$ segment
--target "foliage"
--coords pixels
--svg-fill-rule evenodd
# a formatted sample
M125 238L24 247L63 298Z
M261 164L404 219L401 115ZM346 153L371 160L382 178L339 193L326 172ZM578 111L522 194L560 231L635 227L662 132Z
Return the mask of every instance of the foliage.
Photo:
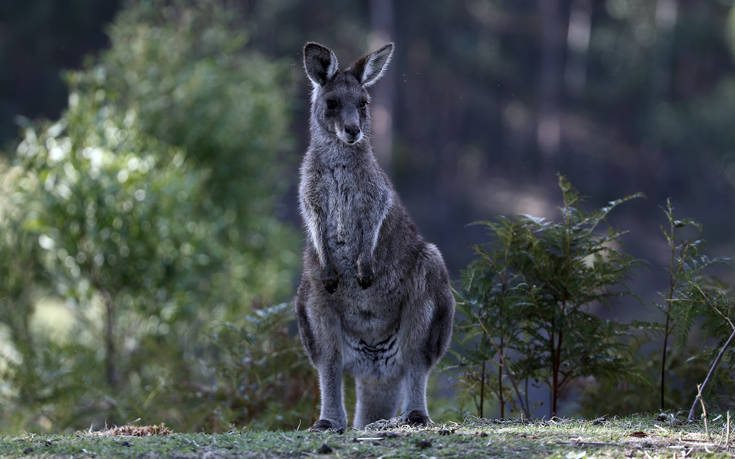
M689 240L680 237L678 233L687 226L693 227L701 231L701 226L694 220L677 218L669 198L664 209L668 226L660 228L669 248L669 284L667 293L661 293L662 303L656 305L663 311L665 316L664 335L661 360L660 393L661 410L666 408L666 378L670 363L666 361L669 344L669 338L673 336L676 340L674 344L681 350L686 346L689 333L698 318L707 317L705 324L707 332L715 332L715 336L722 335L723 324L727 330L725 338L730 334L730 327L717 313L732 315L732 305L728 295L726 285L706 275L705 271L714 264L722 262L726 259L711 257L702 250L703 240ZM711 349L701 347L700 351L711 353Z
M149 0L139 2L139 6L122 12L110 29L112 48L104 54L101 64L80 75L74 83L87 93L102 89L116 105L137 114L143 132L169 144L181 147L187 157L199 167L210 171L206 191L215 201L235 210L235 230L253 230L248 224L249 216L257 214L265 221L272 208L274 195L286 189L282 174L292 142L287 135L289 92L277 89L288 88L290 73L283 63L265 58L248 47L247 33L235 14L210 0L199 0L191 7L192 2Z
M22 404L30 403L42 385L37 383L42 371L37 366L36 350L31 325L36 291L29 287L43 281L40 265L40 248L33 237L22 230L23 209L20 203L20 194L12 187L19 173L19 169L0 162L0 367L0 400L9 392ZM8 342L15 343L13 347L4 344Z
M101 346L101 358L85 358L92 366L91 373L104 372L105 377L97 381L114 393L136 385L153 386L162 374L174 374L192 348L187 343L210 314L217 311L217 295L210 295L214 268L222 263L224 250L210 236L224 220L207 211L207 218L194 218L207 203L201 201L202 173L187 166L181 154L140 134L132 120L122 118L108 105L95 111L87 98L81 97L70 108L65 119L38 132L30 128L18 149L19 163L26 171L16 183L23 196L23 230L34 236L42 250L40 259L54 292L65 299L69 312L76 317L76 345ZM120 408L124 394L109 395L117 401L106 409L98 408L100 418L115 422L126 412ZM198 306L203 299L211 300L213 308L204 311ZM78 369L79 362L69 359L70 369ZM150 151L170 152L167 159L162 152L155 156ZM88 409L83 403L74 404L80 410ZM154 353L149 347L155 343L159 349Z
M479 417L484 417L485 392L488 387L499 403L501 419L505 416L506 399L512 403L513 399L510 389L504 381L509 375L504 373L503 360L507 353L506 349L524 340L519 335L529 305L525 304L531 288L513 268L511 257L515 256L526 230L522 222L500 217L497 222L487 222L483 223L497 239L489 244L473 246L477 257L464 272L458 305L464 319L456 323L458 342L464 346L469 342L478 342L478 346L453 353L461 370L458 385L463 393L472 397ZM486 363L496 358L497 384L488 384L490 377Z
M210 400L217 406L207 430L222 430L231 425L246 425L250 428L278 428L289 429L299 425L309 426L316 419L311 419L317 412L318 391L315 374L304 353L300 341L294 334L292 316L293 304L284 303L268 307L253 305L251 314L238 323L228 322L217 325L209 332L215 378L211 386L198 388L197 397Z
M255 299L266 302L290 292L296 260L294 233L273 216L275 201L284 188L279 181L287 120L282 67L246 50L243 35L225 20L217 3L201 3L192 8L165 2L144 2L123 13L112 28L112 49L83 71L69 75L71 90L68 109L57 122L27 124L12 170L3 170L3 180L12 193L1 214L0 261L5 261L0 298L0 332L6 331L10 345L0 361L3 382L0 426L13 429L52 430L123 422L139 417L185 429L205 426L220 402L214 399L191 400L192 385L215 385L215 366L235 365L234 360L220 360L205 336L215 323L241 318ZM274 416L253 411L227 422L250 421L262 414L275 422ZM63 321L43 321L51 304ZM167 23L150 16L154 10L166 15Z
M293 147L288 131L289 71L283 63L263 57L248 46L247 34L238 17L216 0L182 1L142 0L135 7L122 11L110 28L111 47L100 60L85 71L68 75L72 90L89 94L103 94L107 101L123 113L134 113L141 133L178 148L195 169L207 172L201 194L225 213L227 224L217 228L214 234L230 247L236 247L243 264L259 267L234 273L243 284L268 286L267 296L280 295L290 292L292 279L283 269L284 265L293 266L297 263L294 234L276 219L277 199L286 189L283 174L290 162L287 152Z
M687 230L700 232L702 228L695 220L676 217L671 200L667 200L663 210L666 217L666 226L660 227L668 248L668 289L658 294L662 300L654 305L664 313L665 320L660 329L664 345L658 350L651 350L647 344L652 338L646 331L660 331L641 324L644 339L636 343L637 373L644 377L628 381L610 381L588 386L581 402L582 414L599 415L599 407L603 400L609 413L622 414L687 408L697 393L697 385L702 382L717 352L733 331L731 324L735 319L735 304L731 287L710 274L715 265L727 263L728 259L709 256L701 239L689 239L680 234ZM725 375L722 370L704 393L704 399L714 407L725 407L732 403L731 395L735 389L733 374L733 351L724 354ZM650 395L657 389L659 397L656 401ZM611 391L619 395L613 401L609 397Z
M634 377L631 350L628 340L630 326L598 317L591 309L600 305L611 306L610 299L629 294L626 284L636 260L618 249L623 232L611 229L601 234L596 230L614 208L640 195L632 195L609 203L600 209L587 213L580 209L581 197L564 177L560 175L559 182L563 199L562 222L554 222L526 215L514 220L502 219L497 222L483 222L497 241L475 248L479 258L465 271L463 287L459 295L459 303L466 317L458 323L458 330L471 329L478 338L478 351L465 355L463 363L466 368L484 364L495 355L498 360L498 386L494 390L500 399L504 394L503 359L510 360L508 379L515 375L516 381L510 380L521 407L527 397L520 394L517 381L524 379L540 381L551 389L551 416L558 414L558 401L575 380L584 377L618 381L626 377ZM530 411L526 400L524 411Z

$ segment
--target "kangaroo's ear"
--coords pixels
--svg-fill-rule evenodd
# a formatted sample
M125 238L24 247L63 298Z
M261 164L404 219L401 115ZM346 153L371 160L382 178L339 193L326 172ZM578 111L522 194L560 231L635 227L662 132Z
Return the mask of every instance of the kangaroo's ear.
M334 76L338 68L338 62L335 54L329 48L313 42L308 42L304 48L304 67L307 75L314 85L322 86Z
M390 61L393 52L394 44L390 43L377 50L364 56L357 60L351 67L353 73L363 86L367 87L372 85L382 76Z

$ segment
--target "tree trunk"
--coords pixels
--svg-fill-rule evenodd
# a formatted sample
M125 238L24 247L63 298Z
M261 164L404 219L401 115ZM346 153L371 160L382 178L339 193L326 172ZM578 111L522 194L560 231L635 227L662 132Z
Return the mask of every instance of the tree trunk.
M669 332L670 315L667 311L666 318L665 327L665 331L662 354L661 372L660 389L660 405L662 412L665 408L665 381L666 371L665 373L666 366L667 348L668 344Z
M553 416L557 416L558 412L558 400L560 396L561 388L561 384L559 380L559 375L561 366L562 356L561 358L563 339L563 332L560 327L558 334L558 342L556 348L556 362L554 372L554 387L555 385L554 393L553 412Z
M31 403L37 394L37 384L38 380L35 373L37 367L35 349L33 337L30 328L30 321L33 310L31 300L24 294L17 298L15 305L8 304L8 310L12 307L17 307L16 313L12 314L8 314L7 324L9 328L11 342L18 351L21 357L24 382L19 388L19 398L22 403Z
M478 409L478 417L483 419L484 409L484 400L485 378L486 363L484 360L482 363L481 369L480 392L480 401Z
M670 62L673 51L674 29L676 25L678 13L678 5L676 0L657 0L655 14L656 46L656 51L653 55L653 68L651 74L650 94L654 102L668 91L671 85L671 80L672 66Z
M592 5L590 0L573 0L569 20L567 31L567 60L564 75L566 86L570 94L576 96L580 96L584 91L586 85L587 59L591 35L591 23Z
M559 366L558 361L558 349L555 349L554 354L552 361L553 370L552 379L552 398L551 411L550 415L553 419L557 414L558 387L558 370ZM555 345L552 341L552 347L555 347Z
M674 39L679 7L677 0L656 0L655 5L655 42L651 54L649 77L648 101L642 101L642 107L646 107L646 115L649 119L655 116L655 112L662 100L666 100L671 92L674 68L672 57L674 53ZM664 180L671 180L671 167L666 160L666 154L659 141L655 140L655 136L645 136L641 139L639 149L645 153L638 155L639 159L637 167L633 171L637 188L648 194L653 194L657 188L668 188L674 184L662 184L656 180L651 180L651 177L664 177Z
M538 0L537 2L540 25L540 42L539 46L541 58L539 70L536 135L537 145L543 161L544 169L550 168L553 157L557 156L560 147L561 135L560 105L561 101L561 79L563 70L564 50L563 42L564 32L561 15L561 0Z
M552 380L550 396L550 417L555 416L556 384L557 381L556 376L556 360L555 339L555 335L554 331L555 325L553 320L552 325L552 331L549 339L550 349L550 355L552 375L551 374Z
M709 370L702 385L698 389L698 393L692 405L688 415L688 421L693 421L697 403L700 401L700 397L706 388L710 380L717 368L724 354L735 338L735 327L727 340L718 353Z
M499 363L498 368L498 389L500 409L500 419L504 419L504 405L503 386L502 382L503 372L503 366L502 366L504 358L503 351L504 353L504 342L502 334L500 340L500 352L498 355L498 359Z
M669 279L670 284L665 306L666 310L666 316L664 334L664 340L662 352L660 395L661 410L665 410L665 389L666 363L668 340L671 330L671 307L677 281L676 279L675 270L679 270L675 267L676 259L675 228L674 223L670 221L669 233L671 239L669 243L670 252Z
M373 134L371 142L375 154L379 162L386 170L390 171L392 166L393 124L393 101L395 90L395 77L397 73L394 69L385 73L372 92L372 128ZM392 0L370 0L370 9L371 32L369 40L370 49L374 50L395 39L394 18L393 4Z
M117 360L115 338L114 334L115 328L115 307L110 294L105 291L102 296L105 308L105 322L104 331L105 353L105 364L106 380L111 389L116 389L119 382L119 378L117 368Z

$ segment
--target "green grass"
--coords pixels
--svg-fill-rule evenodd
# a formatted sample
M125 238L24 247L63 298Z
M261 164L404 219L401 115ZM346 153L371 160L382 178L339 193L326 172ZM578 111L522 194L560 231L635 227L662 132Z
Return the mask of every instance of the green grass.
M586 421L569 419L528 423L469 420L461 424L450 423L423 429L404 427L381 431L361 431L349 430L343 434L298 431L268 432L245 431L222 434L177 434L153 437L118 437L83 434L51 435L28 434L16 437L0 436L0 456L65 457L138 457L143 456L208 457L305 457L326 453L338 457L533 457L541 456L566 458L601 457L732 457L735 450L735 434L731 433L729 451L725 443L727 427L723 416L710 422L708 438L701 423L683 424L671 418L659 421L651 417L614 418L607 420Z

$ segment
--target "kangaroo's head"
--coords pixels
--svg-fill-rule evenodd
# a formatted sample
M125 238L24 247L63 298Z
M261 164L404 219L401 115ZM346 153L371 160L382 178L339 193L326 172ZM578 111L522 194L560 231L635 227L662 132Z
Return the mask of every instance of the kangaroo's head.
M356 144L365 138L365 133L370 133L370 116L368 108L370 98L366 89L377 81L383 74L390 60L393 50L393 44L389 43L376 51L362 57L345 70L340 71L335 54L328 48L316 43L310 42L304 46L304 65L306 73L313 85L312 106L312 120L327 132L347 144Z

